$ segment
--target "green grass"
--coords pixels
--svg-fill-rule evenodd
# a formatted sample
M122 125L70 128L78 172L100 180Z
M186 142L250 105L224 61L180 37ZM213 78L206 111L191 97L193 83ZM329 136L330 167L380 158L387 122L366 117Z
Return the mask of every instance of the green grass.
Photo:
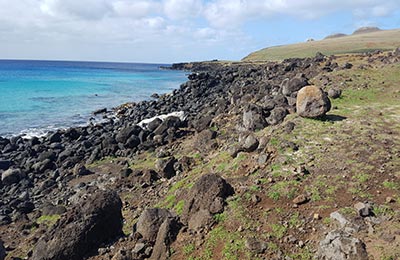
M390 30L386 31L382 31L365 34L353 35L344 37L308 42L266 48L252 53L243 59L245 61L250 61L281 60L289 58L298 58L311 57L315 56L316 52L320 52L326 55L333 55L351 53L357 53L378 50L392 50L400 46L400 30Z
M50 227L54 225L60 219L61 215L56 214L54 215L43 215L36 220L36 223L39 224L43 224Z

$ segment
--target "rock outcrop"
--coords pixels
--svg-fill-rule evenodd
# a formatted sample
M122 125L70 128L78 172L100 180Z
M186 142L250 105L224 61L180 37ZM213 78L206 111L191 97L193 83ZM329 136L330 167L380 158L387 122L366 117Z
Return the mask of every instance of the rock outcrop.
M225 200L228 196L233 195L234 191L230 184L226 182L223 178L216 174L206 174L201 177L196 182L192 188L185 203L181 219L184 224L188 225L189 229L196 230L209 227L213 224L214 221L212 217L215 214L223 212L224 208Z
M46 232L44 236L39 241L33 251L32 260L80 260L97 249L102 244L112 240L122 234L122 217L121 210L122 204L120 199L116 192L98 190L86 200L82 198L76 206L65 214L50 231Z

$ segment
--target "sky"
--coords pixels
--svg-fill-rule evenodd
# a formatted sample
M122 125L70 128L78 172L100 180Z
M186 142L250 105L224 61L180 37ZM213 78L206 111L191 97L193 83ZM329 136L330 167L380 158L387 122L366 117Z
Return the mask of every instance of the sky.
M0 59L78 60L165 63L219 59L220 60L239 60L251 52L266 47L306 41L309 37L317 40L334 33L343 33L350 34L361 26L377 26L383 29L400 29L400 0L219 0L0 0Z

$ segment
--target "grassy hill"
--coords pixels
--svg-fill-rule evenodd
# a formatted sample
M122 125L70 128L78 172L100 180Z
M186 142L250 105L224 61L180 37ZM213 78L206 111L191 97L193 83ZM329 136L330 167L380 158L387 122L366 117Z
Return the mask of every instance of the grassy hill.
M302 58L315 56L316 52L320 52L326 55L331 55L366 52L376 50L391 50L400 47L400 29L389 30L357 34L336 38L325 39L318 41L314 41L266 48L252 53L243 59L245 61L277 61L289 58Z

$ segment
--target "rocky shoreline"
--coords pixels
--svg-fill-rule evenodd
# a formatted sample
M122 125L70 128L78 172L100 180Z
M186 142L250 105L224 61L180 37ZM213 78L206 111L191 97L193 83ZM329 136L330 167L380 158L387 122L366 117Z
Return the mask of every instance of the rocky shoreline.
M0 247L0 260L18 248L18 244L12 244L10 240L23 241L24 235L31 234L30 243L35 246L27 251L27 259L80 259L99 254L98 248L123 236L121 231L123 218L121 212L123 206L118 193L129 185L147 187L153 187L158 179L167 182L176 175L184 173L191 164L189 157L177 158L166 150L193 136L202 136L199 146L204 145L215 138L217 132L212 129L220 127L214 120L227 115L237 120L225 123L232 126L232 137L240 136L239 145L229 145L229 153L234 159L241 151L252 152L260 147L263 140L253 137L255 131L281 124L287 116L299 110L297 102L298 90L311 84L310 80L323 73L352 69L350 62L340 66L333 57L317 54L315 58L286 60L280 63L225 63L217 61L202 63L172 65L172 69L188 69L192 71L187 82L169 94L159 95L158 99L123 105L116 109L117 120L113 119L98 124L60 130L38 138L25 139L20 136L9 138L0 138L0 193L2 198L0 202L0 216L1 238L6 241L5 251ZM214 216L222 212L227 198L235 192L228 182L217 175L210 174L200 178L194 185L192 192L188 196L181 217L166 210L145 209L133 228L134 232L131 239L135 246L126 255L112 256L112 259L165 259L170 252L169 245L175 240L179 229L202 231L212 229ZM153 170L132 172L126 161L120 161L121 172L118 177L97 176L88 166L106 158L134 158L148 152L156 152L159 158ZM38 227L36 219L45 215L62 216L51 229L32 232ZM371 59L380 59L381 63L397 63L400 58L399 50L387 55L370 55ZM340 88L325 89L331 98L340 97ZM261 253L266 250L256 240L250 247ZM90 184L75 181L84 178L95 179ZM129 176L137 183L121 182ZM321 114L325 114L330 108L330 104ZM148 118L154 119L141 124L137 125ZM170 114L179 112L180 117ZM161 119L159 115L169 115Z

